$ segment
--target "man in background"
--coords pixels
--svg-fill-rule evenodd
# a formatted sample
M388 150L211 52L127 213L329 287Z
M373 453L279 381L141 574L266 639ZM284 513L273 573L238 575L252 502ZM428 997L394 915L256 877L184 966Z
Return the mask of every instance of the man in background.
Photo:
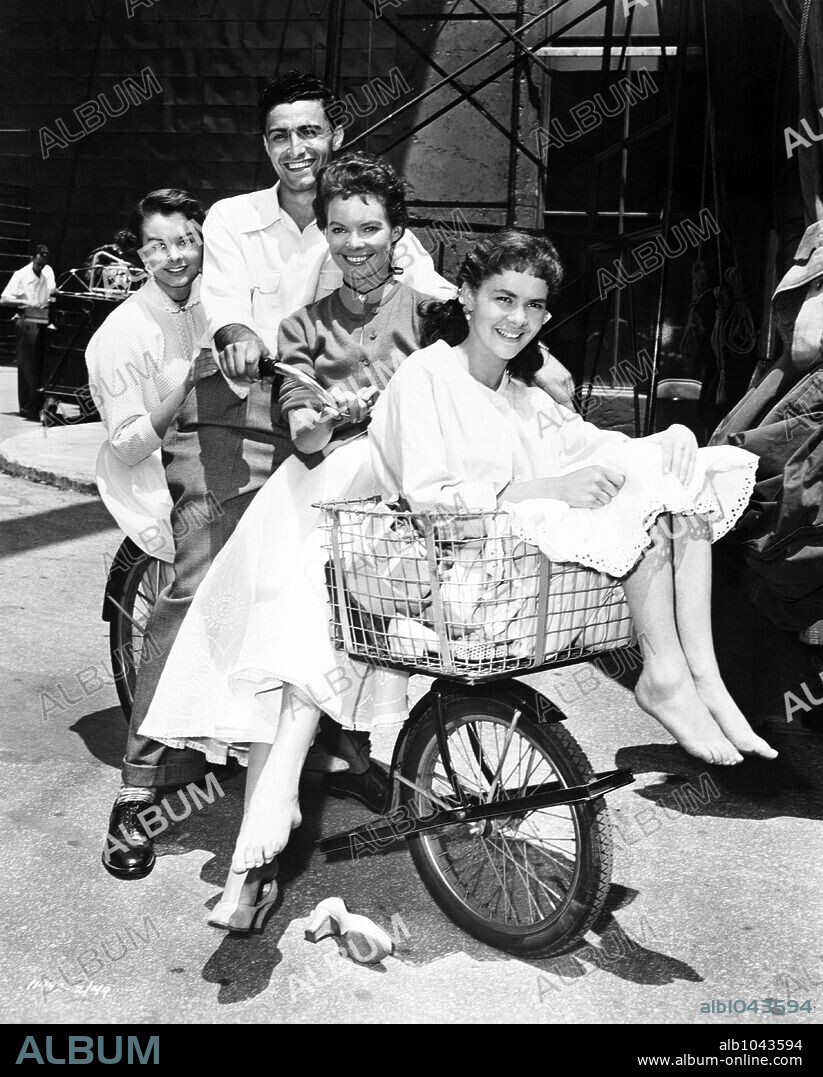
M54 272L48 264L49 250L44 244L38 244L34 249L31 262L15 272L0 296L0 304L21 308L16 318L16 349L15 362L18 369L18 409L21 416L31 421L39 421L43 395L39 392L44 372L45 331L49 322L49 304L56 287Z

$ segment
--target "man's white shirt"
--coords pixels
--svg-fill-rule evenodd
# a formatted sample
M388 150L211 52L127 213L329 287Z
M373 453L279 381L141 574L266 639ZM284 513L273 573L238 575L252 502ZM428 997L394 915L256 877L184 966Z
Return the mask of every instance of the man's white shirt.
M49 300L56 288L55 275L49 264L44 266L39 277L35 272L31 261L27 266L15 271L2 293L2 300L24 303L27 308L40 309L46 317Z
M272 355L276 357L279 323L290 314L341 287L344 275L331 258L325 237L314 221L303 232L278 203L278 184L271 188L218 201L209 211L204 224L204 259L201 297L210 335L230 324L246 325L261 338ZM420 292L441 299L453 298L457 290L436 271L431 257L414 234L408 229L397 245L394 260L406 268L401 281ZM249 385L229 381L233 389L243 397L248 391Z

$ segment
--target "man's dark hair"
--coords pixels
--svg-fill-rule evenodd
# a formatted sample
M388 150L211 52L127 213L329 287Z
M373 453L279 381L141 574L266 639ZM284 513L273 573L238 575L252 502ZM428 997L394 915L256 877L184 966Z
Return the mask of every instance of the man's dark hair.
M304 100L318 100L322 102L330 126L335 127L335 122L329 112L336 99L330 88L318 78L311 74L292 69L276 77L267 83L260 95L257 107L258 124L261 131L265 136L267 118L273 108L281 104L289 104Z
M48 246L42 243L34 245L32 252L33 257L42 254L45 258L49 258L50 252Z
M198 225L202 225L205 218L205 209L200 201L184 190L171 188L155 190L149 193L135 206L126 229L118 234L117 241L124 250L138 250L143 244L142 234L143 222L149 217L157 213L167 216L177 212L181 213L186 219L195 221Z

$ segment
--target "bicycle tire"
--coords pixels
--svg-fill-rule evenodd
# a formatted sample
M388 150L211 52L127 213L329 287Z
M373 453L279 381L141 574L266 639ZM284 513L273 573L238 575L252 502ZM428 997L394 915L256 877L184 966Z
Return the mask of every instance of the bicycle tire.
M443 912L466 933L500 950L522 956L543 957L566 951L592 926L602 911L611 880L612 858L611 829L603 796L585 803L525 813L517 820L515 833L536 814L542 823L547 811L566 814L575 835L575 869L570 887L558 909L527 924L509 924L482 912L482 907L461 895L455 881L448 877L452 862L443 842L445 835L455 836L458 843L468 835L497 851L496 838L507 848L501 863L514 861L516 871L523 867L502 832L513 823L496 820L497 834L487 834L491 824L459 824L410 836L408 843L413 862L426 888ZM558 723L544 724L521 712L515 736L523 739L547 761L547 767L537 768L539 782L554 780L570 786L591 781L595 775L584 753L570 732ZM455 767L455 733L473 723L497 725L501 733L510 726L516 706L497 697L491 689L486 695L445 695L443 702L449 749ZM404 778L431 794L439 754L434 699L412 731L399 771ZM520 888L528 893L529 915L533 901L538 913L542 913L540 902L549 903L533 883L528 853L524 851L527 883ZM401 801L412 814L430 811L422 794L402 785ZM567 869L565 845L552 855L557 865ZM507 800L504 780L495 799ZM481 774L489 785L482 763L475 752ZM543 860L552 860L542 846L539 851ZM452 792L445 782L442 795ZM466 784L465 774L459 774L461 784ZM545 886L536 874L533 881ZM503 887L507 882L503 867Z
M145 629L159 592L171 578L171 566L141 551L127 539L118 550L114 563L118 572L112 572L107 599L111 604L111 614L109 622L109 645L113 676L118 697L125 720L129 721L131 717L137 673Z

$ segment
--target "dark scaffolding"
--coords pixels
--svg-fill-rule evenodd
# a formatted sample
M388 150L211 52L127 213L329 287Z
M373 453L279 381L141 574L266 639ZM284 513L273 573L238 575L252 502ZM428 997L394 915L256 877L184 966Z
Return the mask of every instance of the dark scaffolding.
M637 321L630 289L617 288L602 297L598 271L623 259L629 247L657 234L667 241L674 225L696 207L674 205L686 71L704 71L705 0L682 0L664 15L662 0L626 7L621 0L565 0L540 4L540 12L527 17L525 0L517 0L505 14L495 14L487 0L459 0L446 12L426 16L444 25L459 18L496 30L496 40L450 72L414 40L411 22L422 17L387 5L379 11L381 23L434 72L436 80L361 133L349 146L365 143L376 134L394 129L403 118L414 117L412 126L380 145L383 153L394 151L465 103L507 139L506 199L461 202L461 209L475 213L471 232L493 232L501 225L488 222L489 214L503 214L506 224L563 237L578 255L566 293L576 301L547 330L547 343L573 321L582 327L583 341L597 340L577 378L590 389L619 364L620 356L642 352L635 335ZM632 126L628 108L622 118L618 139L612 125L603 125L599 149L590 164L594 174L587 208L563 209L554 201L551 138L534 144L521 129L523 93L542 85L548 98L553 79L557 80L559 59L595 57L601 98L629 75L640 56L652 61L663 85L663 106L650 121ZM666 261L657 276L648 362L633 385L636 432L654 430L661 367L665 315L670 280ZM329 0L326 79L339 92L347 15L358 4L376 11L375 0ZM630 208L629 185L649 150L666 164L656 197L639 210ZM518 175L526 161L536 169L540 219L525 224L519 204ZM508 126L480 100L485 89L505 77L511 84L511 106ZM421 197L412 202L419 226L435 226L432 213L450 203ZM703 172L711 171L711 116L707 110L701 138L705 146ZM430 99L446 90L450 96L447 102L422 115ZM476 79L473 72L494 57L500 64ZM617 182L601 183L601 172L616 168ZM620 326L627 324L630 345L621 340ZM596 36L591 31L593 17L601 19ZM601 328L593 333L591 323L597 317ZM643 17L643 27L636 29L638 11Z

